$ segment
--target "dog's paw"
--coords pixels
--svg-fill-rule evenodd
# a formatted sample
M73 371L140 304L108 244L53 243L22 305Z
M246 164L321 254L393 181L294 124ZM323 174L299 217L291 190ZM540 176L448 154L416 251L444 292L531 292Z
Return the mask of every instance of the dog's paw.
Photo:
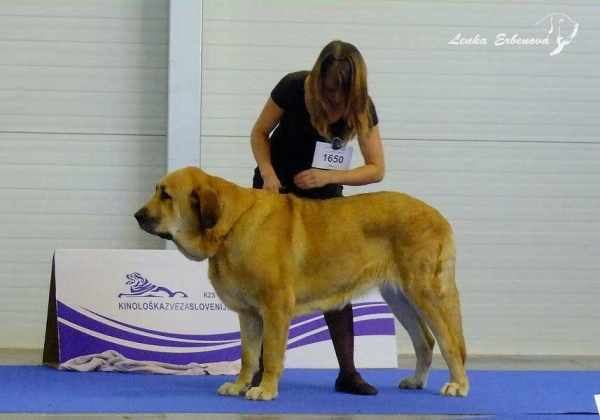
M469 385L462 385L452 382L448 382L443 386L441 390L441 394L445 396L462 396L464 397L468 395L469 389Z
M277 392L270 392L263 388L259 386L251 388L245 395L246 400L253 400L258 401L256 400L268 401L273 399L277 397Z
M398 386L399 388L406 389L424 389L427 383L421 379L414 376L410 376L401 380Z
M231 396L239 396L243 395L248 389L249 387L234 383L228 382L222 385L218 390L218 395Z

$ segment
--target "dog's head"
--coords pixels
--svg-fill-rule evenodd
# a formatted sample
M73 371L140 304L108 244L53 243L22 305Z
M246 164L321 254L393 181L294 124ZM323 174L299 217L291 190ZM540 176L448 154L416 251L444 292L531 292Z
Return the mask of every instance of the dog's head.
M217 190L211 186L210 177L198 168L188 167L167 174L156 186L155 194L146 204L135 213L140 228L149 233L174 242L182 253L188 258L199 261L211 256L214 251L214 245L211 241L211 230L215 227L221 216L222 211L221 204Z

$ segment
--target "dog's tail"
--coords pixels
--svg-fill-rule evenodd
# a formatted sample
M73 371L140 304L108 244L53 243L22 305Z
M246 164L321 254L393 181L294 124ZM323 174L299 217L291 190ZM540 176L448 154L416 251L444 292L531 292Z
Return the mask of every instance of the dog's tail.
M448 293L454 301L452 306L454 310L449 315L448 321L452 324L453 330L456 335L454 338L457 342L459 349L463 366L465 365L467 357L467 352L463 329L459 295L455 280L455 272L456 251L453 232L449 224L447 226L448 230L445 235L445 240L440 243L438 259L434 275L440 279L440 284L444 285Z

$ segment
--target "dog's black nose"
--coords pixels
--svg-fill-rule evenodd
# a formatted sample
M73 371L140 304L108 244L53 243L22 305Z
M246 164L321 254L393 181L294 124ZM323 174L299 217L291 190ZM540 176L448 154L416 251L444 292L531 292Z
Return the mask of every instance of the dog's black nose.
M142 208L135 213L134 216L138 222L138 223L142 223L147 217L147 210L144 208Z

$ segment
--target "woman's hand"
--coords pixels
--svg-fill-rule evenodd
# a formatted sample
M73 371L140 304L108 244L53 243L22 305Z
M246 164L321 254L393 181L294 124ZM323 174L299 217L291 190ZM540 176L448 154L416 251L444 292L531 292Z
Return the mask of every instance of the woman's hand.
M301 189L308 189L322 187L326 185L331 183L331 176L330 171L318 169L309 169L299 173L294 177L294 181L295 185Z
M273 174L267 176L263 178L263 189L266 190L277 193L279 193L282 186L278 178L273 171Z

